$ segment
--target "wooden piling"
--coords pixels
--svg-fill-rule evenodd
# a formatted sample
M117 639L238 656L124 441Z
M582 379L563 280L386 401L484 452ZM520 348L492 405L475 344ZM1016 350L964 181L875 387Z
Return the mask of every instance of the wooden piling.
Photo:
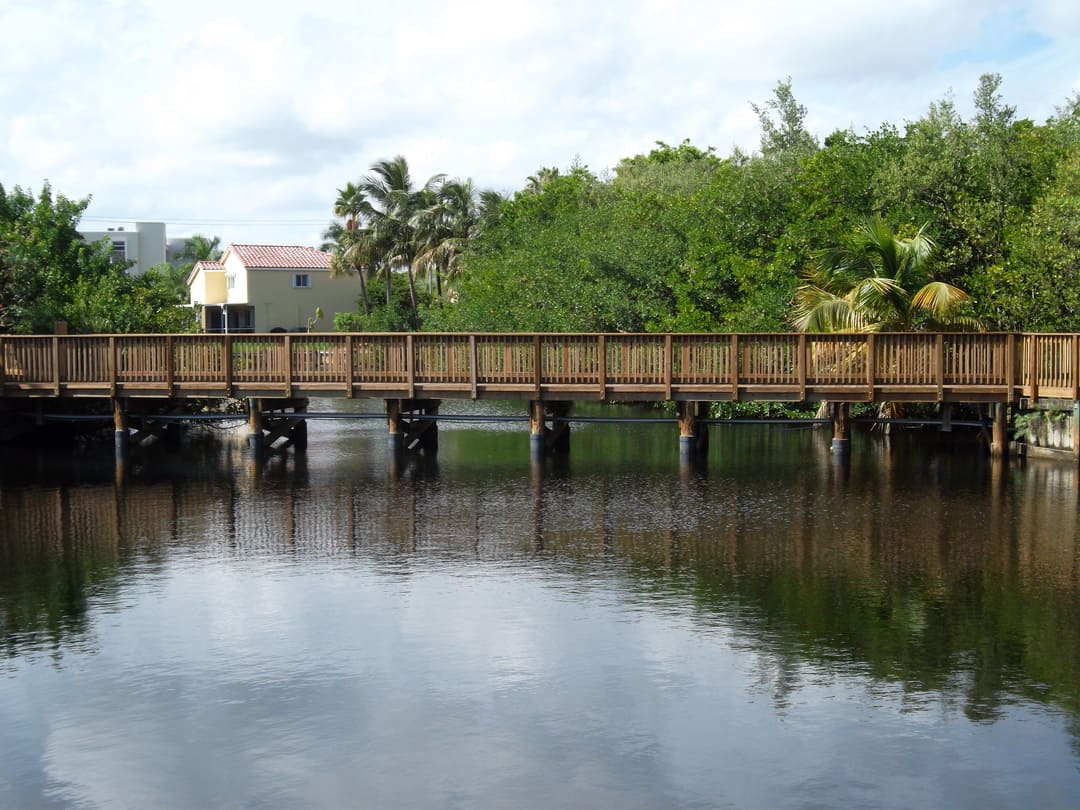
M1008 454L1008 442L1007 419L1008 406L1004 403L996 403L992 405L993 415L990 452L993 458L1005 458Z
M404 449L404 432L402 422L402 401L398 399L385 399L388 433L388 445L392 454L400 454Z
M546 441L545 406L543 400L536 399L530 400L529 407L530 429L530 458L534 461L542 460L546 454Z
M308 423L306 418L302 418L306 411L306 400L301 403L297 403L293 409L294 413L298 418L294 421L288 432L289 440L292 446L297 450L306 450L308 441L307 434Z
M831 449L834 454L844 455L850 453L850 404L846 402L833 402L831 406L833 434Z
M114 424L114 439L115 451L117 459L123 459L127 457L129 436L128 429L128 417L126 403L122 398L112 398L112 405Z
M413 400L401 404L401 412L399 416L399 426L403 437L402 446L406 450L420 449L425 455L434 456L438 450L438 427L436 419L430 418L438 415L440 400Z
M702 457L707 453L708 443L708 436L707 427L699 421L707 411L707 403L694 401L678 401L676 405L679 430L679 453L681 462L691 462Z
M438 421L432 419L425 419L421 416L419 437L421 450L427 455L434 455L438 453L439 441ZM440 405L439 399L426 402L422 410L423 416L438 416Z
M545 436L545 447L548 452L564 456L569 454L571 431L570 423L566 421L553 422L552 427L547 430ZM552 417L562 420L569 416L573 403L568 401L547 402L547 409Z
M255 398L248 398L248 441L249 447L253 452L258 453L263 450L263 424L262 403L261 399Z

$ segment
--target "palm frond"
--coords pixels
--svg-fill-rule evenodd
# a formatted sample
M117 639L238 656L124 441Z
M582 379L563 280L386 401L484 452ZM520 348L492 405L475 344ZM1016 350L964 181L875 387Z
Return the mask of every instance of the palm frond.
M921 288L912 299L912 308L924 311L940 319L947 316L960 305L970 300L970 296L963 290L945 282L937 281L932 281Z

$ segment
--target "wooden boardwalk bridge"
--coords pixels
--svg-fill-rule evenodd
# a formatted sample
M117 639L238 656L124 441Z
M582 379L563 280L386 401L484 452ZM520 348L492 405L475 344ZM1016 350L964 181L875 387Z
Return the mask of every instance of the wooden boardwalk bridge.
M695 442L706 402L752 401L833 402L834 437L842 450L848 437L848 405L859 402L989 403L996 406L994 446L1004 443L1004 406L1022 401L1071 407L1080 402L1080 334L941 333L823 334L700 334L308 333L288 334L0 336L0 404L37 399L94 398L112 401L117 431L127 432L126 414L186 399L236 398L250 401L252 435L274 432L263 424L261 402L294 403L289 431L301 420L295 402L324 397L384 399L391 437L416 438L433 427L439 399L528 400L535 448L559 444L544 419L575 401L674 401L678 406L681 438Z

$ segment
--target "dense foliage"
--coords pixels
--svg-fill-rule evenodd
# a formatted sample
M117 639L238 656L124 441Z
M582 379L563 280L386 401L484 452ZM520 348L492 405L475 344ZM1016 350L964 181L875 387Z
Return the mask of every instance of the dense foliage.
M622 160L610 175L599 176L578 164L565 171L542 168L514 195L458 233L452 280L440 274L437 294L415 314L425 329L592 331L684 330L753 331L792 329L797 287L830 250L850 244L867 222L879 223L901 242L918 237L934 244L933 261L919 271L925 279L910 294L932 279L936 290L971 294L960 321L993 329L1080 330L1080 290L1074 282L1080 269L1080 98L1071 100L1043 125L1019 118L1001 96L999 75L985 75L974 92L974 115L965 120L950 97L931 103L925 115L898 128L890 124L863 133L836 131L819 143L805 127L806 109L795 100L790 82L779 82L772 99L755 107L762 130L760 149L750 155L737 151L725 158L686 142L676 146L660 143L651 152ZM917 328L932 326L935 319L917 318L900 325Z
M59 194L55 195L46 183L37 196L17 186L9 193L0 185L0 331L24 333L51 333L58 321L66 321L71 332L167 332L190 331L196 326L193 311L179 305L185 300L169 268L156 268L139 277L129 276L124 266L111 261L108 244L87 244L77 232L78 221L90 200L73 201Z

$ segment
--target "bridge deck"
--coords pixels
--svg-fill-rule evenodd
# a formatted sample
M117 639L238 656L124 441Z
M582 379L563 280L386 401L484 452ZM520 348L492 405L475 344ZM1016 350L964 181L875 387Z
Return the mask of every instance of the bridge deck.
M1080 334L929 333L847 334L554 334L313 333L307 334L177 335L0 336L0 397L139 397L162 398L243 397L322 397L726 401L839 401L1012 402L1020 398L1080 401Z

